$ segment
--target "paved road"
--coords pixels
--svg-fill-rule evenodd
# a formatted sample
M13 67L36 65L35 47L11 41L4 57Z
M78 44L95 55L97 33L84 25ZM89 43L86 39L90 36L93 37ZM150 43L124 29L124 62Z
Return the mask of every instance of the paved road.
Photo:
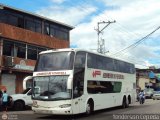
M116 119L114 120L123 119L127 119L125 120L136 118L134 119L143 118L145 119L147 117L156 120L156 119L159 120L160 118L160 100L155 100L150 99L146 100L145 104L141 105L138 102L132 105L130 105L130 107L125 109L117 108L112 108L99 111L96 111L93 115L89 116L82 115L70 116L61 116L49 115L45 115L33 114L33 112L29 110L27 111L18 111L20 112L11 111L7 112L8 116L10 120L46 120L111 120ZM1 111L0 115L0 119L1 119L2 113ZM125 115L127 114L128 116ZM136 115L137 114L139 115Z

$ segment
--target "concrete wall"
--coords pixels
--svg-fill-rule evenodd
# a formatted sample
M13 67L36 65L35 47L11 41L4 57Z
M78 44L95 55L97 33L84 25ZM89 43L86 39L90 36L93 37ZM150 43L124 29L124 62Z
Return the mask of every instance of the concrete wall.
M148 83L149 83L150 79L148 78L139 78L138 80L138 84L139 86L142 90L145 89L145 84Z

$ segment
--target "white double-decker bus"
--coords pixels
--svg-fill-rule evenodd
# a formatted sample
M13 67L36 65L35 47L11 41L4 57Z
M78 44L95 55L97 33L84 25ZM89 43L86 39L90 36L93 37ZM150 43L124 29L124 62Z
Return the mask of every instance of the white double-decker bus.
M46 51L40 53L37 62L33 75L33 91L32 95L33 103L32 109L35 113L52 114L62 114L66 115L84 113L89 114L96 110L98 110L118 106L122 106L123 108L128 107L131 103L135 101L136 93L136 78L135 69L133 64L112 58L105 56L101 54L90 52L85 50L73 49L59 49Z

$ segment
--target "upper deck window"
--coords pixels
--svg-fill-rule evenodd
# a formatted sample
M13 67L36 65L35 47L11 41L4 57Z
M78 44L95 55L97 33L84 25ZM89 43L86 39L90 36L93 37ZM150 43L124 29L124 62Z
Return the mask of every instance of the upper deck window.
M112 71L119 72L134 74L135 72L135 68L133 64L125 62L124 61L118 60L111 58L107 57L94 54L89 53L87 57L87 67L90 68L99 69Z
M54 52L52 53L40 54L35 69L35 71L52 71L57 70L55 71L60 70L69 70L73 69L73 68L74 52Z

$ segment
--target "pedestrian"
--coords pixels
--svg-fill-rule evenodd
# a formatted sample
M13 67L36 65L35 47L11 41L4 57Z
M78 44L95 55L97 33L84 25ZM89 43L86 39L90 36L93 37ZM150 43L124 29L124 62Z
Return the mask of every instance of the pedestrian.
M2 100L3 104L2 102L3 106L3 110L6 111L7 111L8 99L8 95L6 90L5 90L2 97Z
M139 98L140 104L143 104L145 101L145 94L143 90L141 90L139 94Z
M0 89L0 112L2 108L2 97L3 93Z

